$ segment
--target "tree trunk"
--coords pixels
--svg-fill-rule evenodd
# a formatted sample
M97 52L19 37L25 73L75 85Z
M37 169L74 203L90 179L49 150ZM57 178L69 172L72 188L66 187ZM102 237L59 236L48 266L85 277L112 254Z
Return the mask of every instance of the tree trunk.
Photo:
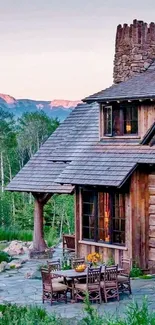
M12 212L14 221L15 223L15 205L14 192L11 193L12 203ZM9 180L11 183L12 177L12 173L10 161L8 155L7 156L8 165L9 171Z
M1 150L1 188L2 194L4 191L4 171L3 158L3 153Z
M43 237L43 206L44 204L35 198L35 202L34 217L34 228L33 245L33 249L37 251L44 251L47 247L47 246Z

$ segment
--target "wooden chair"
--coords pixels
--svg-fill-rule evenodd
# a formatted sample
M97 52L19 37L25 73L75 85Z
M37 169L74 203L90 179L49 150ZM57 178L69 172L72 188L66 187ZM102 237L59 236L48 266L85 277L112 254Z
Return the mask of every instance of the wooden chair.
M64 284L56 282L53 282L53 280L50 273L47 269L41 268L42 284L43 288L42 299L43 304L45 300L49 300L51 302L51 306L53 301L65 301L66 304L67 302L67 286Z
M63 256L65 253L65 251L70 252L75 252L75 235L73 235L63 234Z
M53 280L53 282L60 282L60 283L64 282L64 278L62 277L60 277L54 274L51 273L54 271L59 271L61 268L60 259L53 261L47 261L48 268L49 274L50 272Z
M107 300L111 298L117 298L118 302L119 300L118 282L117 276L118 278L118 265L114 265L116 266L105 266L104 278L102 282L101 280L101 291L102 295L105 300L106 304L107 302Z
M101 266L99 267L93 268L89 268L88 266L87 273L86 283L76 283L75 286L75 295L76 303L78 300L82 300L82 302L85 298L85 294L88 292L90 302L91 301L95 301L101 303L102 300L101 295L100 281L101 277Z
M85 263L85 258L83 257L81 258L75 258L71 259L71 265L72 269L74 269L78 266Z
M131 287L130 275L131 265L131 260L129 259L122 258L121 263L121 267L123 270L118 276L118 284L119 290L120 292L124 292L129 291L130 294L132 294Z

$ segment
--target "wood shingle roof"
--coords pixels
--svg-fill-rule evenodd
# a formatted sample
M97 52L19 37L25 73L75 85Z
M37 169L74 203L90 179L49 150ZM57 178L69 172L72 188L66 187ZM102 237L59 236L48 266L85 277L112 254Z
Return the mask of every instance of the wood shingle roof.
M88 185L111 186L121 187L137 166L139 164L155 164L155 146L151 147L144 145L140 145L137 140L132 143L119 142L114 145L105 141L99 142L99 104L95 103L89 104L79 104L72 112L69 116L51 136L34 156L16 176L8 186L7 190L13 191L63 193L72 193L74 185Z

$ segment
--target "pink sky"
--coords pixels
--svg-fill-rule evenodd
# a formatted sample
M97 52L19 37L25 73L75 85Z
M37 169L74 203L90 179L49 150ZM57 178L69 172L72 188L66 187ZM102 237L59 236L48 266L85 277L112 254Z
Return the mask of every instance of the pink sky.
M100 90L108 86L112 83L112 69L114 53L114 46L116 27L119 23L132 23L132 20L136 18L148 22L155 21L154 13L155 11L155 1L149 0L144 3L139 0L132 0L128 1L120 0L43 0L0 0L0 28L1 32L0 55L0 93L4 93L9 94L17 98L27 98L47 100L51 100L55 98L60 98L73 100L80 99L90 94Z

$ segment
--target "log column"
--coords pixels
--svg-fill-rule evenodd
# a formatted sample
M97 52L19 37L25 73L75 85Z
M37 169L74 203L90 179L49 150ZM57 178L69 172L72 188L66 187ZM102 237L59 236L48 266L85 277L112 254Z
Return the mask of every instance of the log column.
M50 198L52 196L51 194L33 193L33 195L35 199L34 206L35 204L34 211L34 225L33 244L33 250L36 251L43 252L47 247L46 243L44 239L43 226L43 210L44 206Z

